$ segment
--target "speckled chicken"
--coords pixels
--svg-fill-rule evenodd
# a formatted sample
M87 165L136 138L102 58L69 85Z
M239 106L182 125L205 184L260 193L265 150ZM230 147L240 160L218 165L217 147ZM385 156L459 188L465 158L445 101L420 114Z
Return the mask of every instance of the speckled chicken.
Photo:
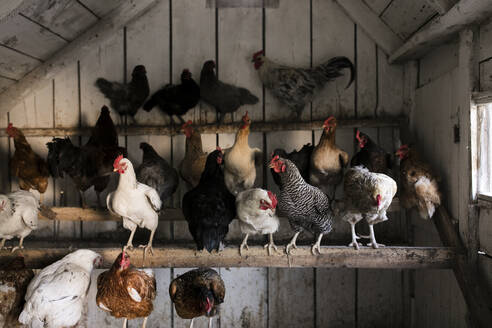
M153 310L153 301L156 296L156 281L152 269L136 269L131 266L129 255L124 251L117 257L110 270L103 272L98 276L97 283L97 288L96 303L99 308L105 311L112 316L118 318L124 318L123 324L123 328L127 327L127 320L144 317L142 328L145 328L148 317Z
M288 159L295 164L304 180L309 183L311 157L314 147L314 146L310 144L306 144L298 151L295 150L288 154L284 149L278 148L273 151L273 156L277 155L283 158ZM280 178L276 172L270 168L275 184L280 187L281 183Z
M333 219L333 214L330 208L330 200L320 189L305 182L296 166L289 160L274 156L269 164L280 177L281 181L281 191L278 200L279 216L286 217L295 233L291 241L285 248L288 255L292 247L297 249L296 241L299 234L305 230L317 236L317 241L311 248L313 255L321 252L321 240L324 234L328 234L332 229Z
M344 200L345 208L342 219L351 225L352 241L349 245L359 249L358 238L355 232L355 224L362 219L366 220L369 226L370 235L368 237L372 241L367 245L376 248L383 245L376 242L373 225L388 220L386 213L397 190L397 185L395 181L387 175L379 173L373 173L362 166L358 166L349 169L345 174L344 185Z
M392 164L391 155L388 153L365 134L357 130L356 134L356 138L358 142L359 146L359 152L354 155L351 161L351 165L352 167L361 165L367 168L371 172L387 174L391 170Z
M262 155L262 151L258 148L252 148L249 146L248 139L250 132L251 121L248 115L248 111L242 118L242 122L240 128L237 132L234 145L229 149L225 151L225 157L224 172L225 182L228 189L233 195L237 195L240 192L251 188L254 184L256 177L256 165L261 165Z
M402 145L396 154L401 160L400 167L400 183L401 187L400 202L403 207L408 209L416 207L422 219L427 219L432 218L436 209L441 203L441 192L439 191L438 178L432 171L431 167L420 159L416 150L406 145Z
M191 319L190 328L193 328L193 319L202 316L209 317L209 328L212 328L212 317L216 315L219 311L219 305L224 302L225 294L226 290L224 282L218 273L214 270L210 268L199 268L187 272L179 276L172 281L169 287L169 294L171 299L174 304L176 312L182 319Z
M275 213L277 204L277 199L275 194L269 191L259 188L253 188L239 193L236 198L237 219L238 217L241 232L246 235L239 249L241 256L244 248L248 249L247 240L250 234L269 234L269 243L263 246L267 249L269 255L271 255L272 250L278 250L273 240L273 235L278 229L280 224L278 218Z
M207 153L203 152L202 142L200 133L193 129L191 119L181 126L186 136L186 144L185 155L179 166L179 172L181 177L186 183L189 190L197 186L200 180L201 175L204 170L207 157Z

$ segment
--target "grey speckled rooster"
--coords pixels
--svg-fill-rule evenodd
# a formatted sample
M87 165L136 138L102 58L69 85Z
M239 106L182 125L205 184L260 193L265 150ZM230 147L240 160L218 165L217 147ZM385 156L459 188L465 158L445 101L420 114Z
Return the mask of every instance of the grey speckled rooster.
M265 57L263 51L259 51L253 55L252 61L256 70L258 70L260 78L265 87L271 91L273 95L286 105L300 117L305 105L311 101L315 92L319 90L328 82L338 77L342 76L341 70L346 68L350 69L351 76L347 89L354 80L355 68L351 61L345 57L334 57L322 64L313 68L302 69L290 67L278 64Z
M287 217L291 226L295 233L291 241L285 248L288 255L291 247L296 248L296 240L298 236L302 231L306 230L318 236L316 241L311 250L314 255L321 252L320 246L323 235L329 233L332 229L332 225L334 217L330 207L330 203L329 199L320 189L305 182L296 166L289 159L280 158L278 155L273 157L270 163L270 167L280 176L281 190L278 202L279 216Z

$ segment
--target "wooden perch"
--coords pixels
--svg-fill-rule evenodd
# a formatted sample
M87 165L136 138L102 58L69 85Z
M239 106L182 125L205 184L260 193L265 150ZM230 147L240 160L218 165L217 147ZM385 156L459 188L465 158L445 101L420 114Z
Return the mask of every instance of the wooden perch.
M248 251L241 257L238 251L238 247L228 247L218 253L199 252L191 245L182 246L168 245L166 246L154 246L154 256L146 256L145 267L164 268L179 267L309 267L348 268L381 268L400 269L449 268L452 260L456 255L455 250L451 248L435 247L388 247L376 249L364 247L358 250L348 247L322 246L321 255L315 256L311 255L311 246L300 246L288 257L284 252L274 253L270 257L262 246L250 246ZM31 268L40 269L50 264L71 252L81 248L89 248L101 254L104 260L103 266L108 269L121 251L121 247L95 248L90 248L88 244L72 245L76 248L56 246L44 248L31 248L28 243L25 249L13 254L9 250L0 251L0 262L19 254L23 254L27 266ZM142 267L143 249L136 249L129 252L133 266ZM284 249L279 246L279 251Z

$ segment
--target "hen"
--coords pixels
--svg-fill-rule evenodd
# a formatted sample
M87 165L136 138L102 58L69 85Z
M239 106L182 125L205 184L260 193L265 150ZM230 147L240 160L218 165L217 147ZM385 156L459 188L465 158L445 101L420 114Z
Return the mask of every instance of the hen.
M421 218L426 219L432 218L436 207L441 204L441 195L438 184L438 179L432 171L429 165L420 159L418 153L407 145L402 145L396 154L401 159L400 168L400 182L401 186L400 201L403 207L407 209L417 207Z
M360 149L358 153L354 155L351 161L351 167L362 165L367 168L371 172L387 174L392 166L391 155L373 141L365 134L357 130L356 137L359 144Z
M24 303L24 297L29 283L34 276L33 270L25 268L24 257L17 257L10 261L6 261L0 265L0 328L7 328L20 327L18 320L19 314L21 313Z
M331 199L334 199L337 186L343 181L343 171L349 161L349 157L347 153L338 147L335 143L337 121L332 115L323 123L323 131L318 144L314 149L311 157L310 170L310 183L319 188L326 194L331 195Z
M242 124L236 135L235 142L233 146L225 152L224 176L226 185L228 189L233 195L237 195L241 191L247 190L253 186L256 178L256 165L261 165L262 151L257 148L250 148L248 141L250 130L251 121L248 115L248 111L242 118Z
M372 241L366 245L375 248L383 245L376 242L373 225L388 220L386 213L397 190L397 185L395 181L387 175L379 173L373 173L361 166L357 166L349 169L345 175L344 184L344 198L345 210L342 219L351 225L352 241L349 245L359 249L358 238L355 233L355 224L363 218L368 222L370 234L368 237Z
M241 105L252 105L258 103L259 99L245 88L237 87L233 85L221 82L217 77L214 71L215 67L214 61L210 60L205 62L201 70L200 85L201 98L206 102L215 108L218 113L220 113L219 120L222 122L226 113L231 113L236 111Z
M197 83L192 78L192 74L186 69L182 71L181 78L181 85L176 85L168 84L152 95L150 99L144 104L143 109L148 112L152 110L156 105L165 113L170 116L172 122L174 123L172 115L176 115L183 124L184 122L182 115L186 114L188 110L196 106L200 98L200 89Z
M298 151L295 150L288 154L284 149L279 148L274 150L272 157L277 155L283 158L288 159L295 164L304 180L309 183L309 173L311 160L311 156L314 148L314 146L310 144L306 144ZM273 179L276 184L279 188L281 184L279 175L272 169L270 169L272 174Z
M102 264L102 257L97 253L90 250L77 250L43 269L33 278L28 287L25 298L26 303L22 312L19 317L19 322L26 325L31 328L55 328L72 327L80 320L85 303L91 279L91 273L94 267Z
M273 95L286 105L300 117L305 105L311 101L315 93L321 89L328 82L343 75L340 71L346 68L350 69L351 75L347 88L353 82L355 68L351 61L345 57L335 57L316 67L307 69L288 67L274 62L265 57L263 51L259 51L253 55L252 61L256 70L258 70L260 78L265 87L271 91Z
M120 174L119 181L117 188L114 192L108 194L106 201L108 210L123 218L123 227L132 231L131 232L129 239L124 249L133 247L132 241L137 227L145 228L151 231L149 241L144 250L144 257L148 250L153 255L152 244L153 238L158 225L158 214L161 208L162 204L160 197L155 189L137 181L132 163L121 155L114 160L114 170Z
M277 202L276 195L269 191L258 188L254 188L239 193L236 198L237 217L239 221L240 228L242 233L246 234L239 251L242 256L242 249L244 248L248 249L247 241L249 234L269 234L269 243L263 247L268 249L268 254L271 255L272 249L278 250L273 241L273 234L279 229L279 220L275 213Z
M20 189L28 191L32 188L38 191L41 195L40 197L42 202L43 195L48 186L49 172L47 164L41 157L32 150L22 131L16 128L10 123L8 126L6 131L9 137L14 138L15 151L13 156L10 161L11 174L19 178L19 185Z
M156 190L160 196L162 204L176 191L179 181L178 172L170 166L166 160L159 156L152 146L147 143L143 142L139 145L143 152L143 157L141 165L137 169L137 180L142 183L147 185Z
M124 251L117 257L110 270L104 272L99 275L97 281L97 289L96 302L98 307L107 312L112 316L118 318L124 318L123 327L127 327L127 320L144 317L142 328L146 327L147 318L153 310L153 301L156 296L156 282L152 269L136 269L130 266L130 256Z
M223 281L219 274L214 270L209 268L199 268L187 272L174 279L169 286L169 294L171 299L174 304L176 312L182 319L191 319L190 328L193 328L193 321L195 317L205 316L209 317L209 328L212 328L212 317L219 312L219 305L224 302L225 294L225 286Z
M205 167L207 157L207 153L203 152L201 135L193 129L191 119L181 126L186 136L186 148L184 157L180 164L179 169L180 175L187 185L189 189L196 187L200 180L201 175Z
M97 121L93 129L92 128L90 139L87 141L86 146L100 147L104 149L107 147L109 148L118 147L119 143L116 128L110 115L109 109L107 106L103 106Z
M223 160L222 150L218 149L208 155L206 164L198 185L184 195L182 203L182 208L185 218L188 223L189 230L199 250L205 249L209 252L220 249L229 229L229 225L236 215L235 198L228 190L224 181L224 174L221 167Z
M5 195L0 195L0 237L2 240L0 243L0 249L4 248L5 241L16 237L20 238L19 246L13 247L12 252L23 247L23 239L30 234L33 230L37 229L38 223L38 217L39 203L36 197L30 192L21 190Z
M279 209L279 216L286 217L295 233L291 241L286 247L286 251L289 255L291 247L296 248L296 240L298 236L302 231L306 230L317 236L317 242L311 247L312 254L321 253L321 240L324 234L328 233L332 230L333 218L333 214L330 208L330 200L321 190L305 182L296 166L289 160L274 156L270 162L270 166L280 177L281 183L279 201L278 205Z
M111 107L119 113L121 117L130 115L129 116L135 121L134 117L140 107L142 106L149 95L150 91L148 80L146 74L146 68L142 65L138 65L133 69L132 76L132 80L127 84L116 82L111 82L103 78L98 78L95 84L104 95L104 96L110 100Z

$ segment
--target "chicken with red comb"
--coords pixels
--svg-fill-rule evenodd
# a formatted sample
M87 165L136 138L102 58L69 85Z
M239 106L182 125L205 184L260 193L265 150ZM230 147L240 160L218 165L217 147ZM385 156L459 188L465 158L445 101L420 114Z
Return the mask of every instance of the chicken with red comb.
M378 173L389 174L392 166L392 159L390 154L377 144L367 135L357 130L356 135L355 136L359 146L359 152L354 155L351 161L351 167L362 165L372 172Z

